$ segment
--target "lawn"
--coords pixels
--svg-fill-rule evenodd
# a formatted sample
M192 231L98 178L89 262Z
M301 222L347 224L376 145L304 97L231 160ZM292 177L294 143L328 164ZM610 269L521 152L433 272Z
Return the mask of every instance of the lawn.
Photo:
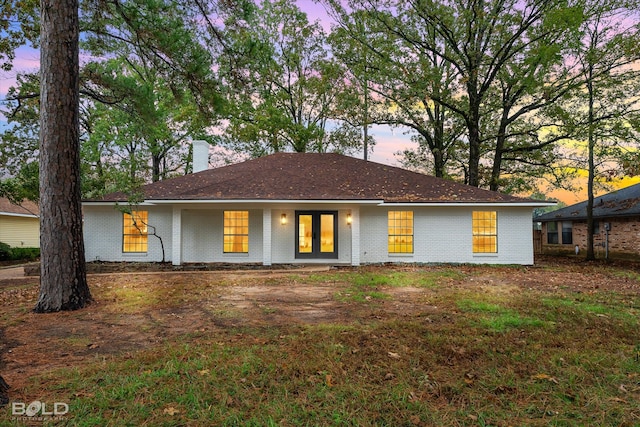
M640 273L636 266L545 260L533 267L507 266L373 266L313 272L205 272L149 274L140 273L89 276L94 302L89 308L72 313L32 314L38 286L29 278L0 283L0 303L5 307L0 317L0 373L12 387L10 397L14 403L44 402L49 411L57 401L69 405L62 415L45 415L39 425L100 426L222 426L377 425L400 426L547 426L640 426ZM11 405L0 409L0 425L31 425L36 417L15 417Z

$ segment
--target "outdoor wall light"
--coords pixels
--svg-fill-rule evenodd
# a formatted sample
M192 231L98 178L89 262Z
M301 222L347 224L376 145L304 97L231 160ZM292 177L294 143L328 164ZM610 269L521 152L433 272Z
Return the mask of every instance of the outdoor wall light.
M288 224L287 223L287 217L286 213L282 213L281 215L281 219L280 221L282 225Z
M351 213L347 213L347 215L346 220L348 225L351 225L352 223L352 217Z

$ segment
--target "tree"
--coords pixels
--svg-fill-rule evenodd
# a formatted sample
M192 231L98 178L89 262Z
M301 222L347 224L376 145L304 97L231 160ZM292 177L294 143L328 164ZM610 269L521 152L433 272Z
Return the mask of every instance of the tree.
M448 63L430 52L416 51L401 38L390 35L387 26L387 20L395 19L409 31L414 39L425 38L432 39L438 36L430 29L416 22L416 15L408 11L398 11L399 16L395 18L381 11L358 10L348 14L339 3L333 3L334 11L340 26L333 30L331 37L334 54L347 68L351 77L349 90L360 93L351 96L357 101L343 108L345 116L354 115L364 122L387 125L409 129L418 148L403 152L403 164L414 169L426 170L438 177L451 176L450 161L462 132L463 125L453 112L433 98L445 98L454 88L456 73Z
M193 0L178 4L141 0L122 2L105 2L86 0L80 4L83 33L81 48L92 60L84 64L80 76L80 128L82 167L82 192L84 197L95 197L110 191L130 189L149 181L161 179L188 171L190 159L186 138L203 138L216 119L221 99L213 71L212 58L198 38L193 8L199 9ZM38 160L39 108L39 76L26 74L19 76L17 88L11 88L7 96L5 113L10 125L3 134L0 153L1 175L19 178L38 169L25 166ZM22 191L17 184L28 181L13 179L2 186L11 191ZM39 44L37 37L32 37L32 44Z
M39 197L39 189L38 182L39 178L37 153L39 141L39 76L32 74L21 74L17 76L18 86L9 88L4 105L10 108L4 108L2 112L7 121L7 127L2 135L0 142L0 176L6 177L0 181L1 192L6 197L16 201L26 199L37 201Z
M141 57L123 57L87 64L84 69L86 76L85 85L95 92L117 94L117 101L111 104L104 104L93 101L87 105L85 113L93 118L91 126L86 126L88 143L96 149L95 154L105 151L97 149L99 144L107 144L113 157L123 150L126 152L123 165L129 166L131 184L137 184L142 180L155 182L187 169L188 145L185 141L189 138L200 137L206 134L206 124L190 92L181 87L175 87L158 72L154 66ZM104 154L90 156L96 164L104 159Z
M223 61L240 67L233 70L222 70L225 74L239 76L229 93L231 109L226 134L227 147L255 156L281 151L291 151L300 152L353 151L361 146L359 139L354 138L359 132L347 123L337 126L334 112L337 94L344 84L343 71L336 63L327 58L326 36L319 23L309 23L306 15L290 0L263 1L245 26L233 25L240 29L231 33L232 47L229 55L238 55L244 58L242 62L235 58Z
M328 42L331 47L334 58L344 69L344 77L348 83L342 87L342 92L338 94L336 113L338 118L354 128L362 127L362 148L364 160L368 160L369 152L373 150L376 141L369 133L370 126L376 121L371 108L376 108L371 98L373 74L377 71L376 56L370 52L370 47L361 38L370 32L369 27L370 23L364 14L354 14L342 20L342 26L334 26L328 37Z
M511 104L496 103L493 99L500 86L500 76L516 70L526 88L508 92L509 103L521 103L543 84L544 71L560 60L554 53L568 31L576 27L580 16L562 0L523 1L509 0L432 0L388 1L350 0L347 6L355 12L364 12L382 27L395 52L392 63L400 72L394 74L405 78L419 76L415 81L389 87L387 96L393 96L397 105L410 94L414 101L406 104L414 109L420 105L424 116L437 109L440 115L431 114L424 128L431 131L422 135L429 143L437 169L441 169L443 148L456 146L455 132L446 140L434 137L444 122L452 130L451 114L457 115L465 127L464 140L467 146L465 181L474 187L482 184L482 163L492 163L490 153L497 153L496 171L501 170L502 150L494 150L498 134L483 118L501 116L500 108ZM526 111L532 111L532 104L506 113L512 118L504 124L509 125ZM328 0L343 23L345 14L338 1ZM408 121L404 118L414 111L405 108L402 125L415 126L415 120ZM549 46L544 56L540 46Z
M588 175L587 190L587 260L595 259L593 232L594 228L593 208L594 204L594 187L602 165L619 160L622 152L626 154L625 145L634 140L636 120L640 107L637 97L640 86L640 73L630 65L640 60L640 51L637 46L637 41L640 36L640 24L632 19L640 6L638 2L621 1L597 2L585 2L585 13L587 17L581 29L581 43L575 46L572 59L575 66L575 72L582 84L572 100L565 107L565 115L570 127L575 129L574 138L586 142L586 159Z
M40 181L41 279L39 297L35 308L36 312L50 312L83 308L92 300L87 282L83 239L80 182L79 105L79 52L78 47L79 31L78 0L41 0L41 48Z

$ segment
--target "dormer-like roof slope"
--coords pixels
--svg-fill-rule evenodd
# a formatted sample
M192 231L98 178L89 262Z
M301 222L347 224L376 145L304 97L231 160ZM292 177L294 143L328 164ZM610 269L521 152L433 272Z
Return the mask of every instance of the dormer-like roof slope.
M633 216L640 216L640 183L601 196L595 197L593 211L594 218L626 217ZM584 201L540 216L534 219L541 222L563 220L585 220L587 217L587 201Z
M16 204L12 203L9 199L5 198L0 198L0 215L15 216L24 216L37 217L39 214L39 209L37 204L33 202L27 200L23 200L20 204Z
M313 200L360 201L381 201L388 203L505 203L533 205L540 205L539 201L525 199L461 184L395 167L332 153L277 153L271 155L154 183L141 187L144 201L215 201L238 200L309 201ZM112 193L92 202L113 202L128 200L124 193Z

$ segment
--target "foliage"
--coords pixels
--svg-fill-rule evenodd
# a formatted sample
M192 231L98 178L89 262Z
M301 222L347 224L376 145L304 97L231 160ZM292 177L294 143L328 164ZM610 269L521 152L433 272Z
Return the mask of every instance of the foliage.
M461 142L463 123L438 99L450 96L456 89L457 74L450 64L445 61L438 55L412 46L401 36L394 34L390 27L403 26L413 40L428 40L436 45L440 42L438 34L420 23L420 17L406 4L397 9L397 17L381 8L357 10L349 14L335 2L340 25L331 34L331 43L336 56L351 73L351 91L361 92L365 89L372 94L363 113L359 93L351 94L351 101L342 107L344 116L356 115L350 120L361 123L360 115L365 113L367 122L408 129L418 148L406 150L403 154L403 163L408 167L425 171L439 177L451 177L457 168L450 163L455 162L456 150ZM341 102L346 103L350 98L342 98Z
M0 242L0 261L3 261L12 259L12 251L11 247L7 244L3 242Z
M231 52L244 52L242 65L236 71L244 76L229 89L231 110L225 134L221 139L225 145L232 149L254 157L281 151L310 152L353 152L360 147L358 131L344 121L340 122L335 112L337 95L344 84L344 71L327 57L326 34L318 22L310 23L306 15L292 2L286 0L262 1L259 8L248 19L244 29L229 34L234 46ZM222 63L232 62L236 66L239 61L226 61Z
M39 77L34 74L17 74L17 87L9 88L2 111L7 119L7 126L0 141L0 176L8 177L0 181L0 193L4 197L14 200L21 200L26 199L34 201L38 200L39 194L39 167L37 159L39 150L38 136L39 132Z
M181 5L151 1L133 1L120 3L83 1L81 5L82 30L85 34L81 40L83 51L90 59L84 63L81 75L81 103L83 196L93 197L116 190L127 191L147 182L166 178L191 170L191 154L186 140L191 138L206 139L207 128L216 118L223 104L212 68L212 53L200 43L204 36L197 25L194 8L201 10L197 2ZM26 177L37 177L37 171L32 168L23 169L38 158L39 77L35 74L18 75L17 87L9 89L4 111L9 125L3 134L1 155L2 173L19 179L3 186L17 193L33 193L33 186L23 189L18 184Z
M20 247L12 247L11 250L11 255L10 259L14 261L33 261L39 258L40 254L40 248Z
M398 0L323 0L335 23L329 32L318 22L311 22L293 0L250 1L138 0L117 1L85 0L80 2L83 62L81 77L82 175L83 197L94 197L116 190L132 192L142 184L190 172L192 160L188 140L205 139L227 157L255 157L279 151L358 153L376 144L368 131L371 124L383 124L410 135L413 145L399 153L403 166L447 178L512 193L532 192L540 176L558 186L567 186L567 174L576 170L575 160L586 160L586 150L572 149L573 141L586 141L584 111L586 87L580 69L587 59L598 69L610 68L609 82L597 89L602 118L595 143L597 161L611 173L637 174L640 117L628 102L638 90L635 67L610 67L616 56L630 62L638 59L637 38L638 22L636 1L590 2L555 0L530 1ZM8 122L0 142L0 176L13 178L2 182L2 192L32 198L37 191L39 80L36 74L19 74L16 87L9 89L3 110ZM26 43L39 44L39 2L13 0L2 4L0 66L9 67L15 46ZM609 28L601 32L596 53L587 56L589 33L598 12L609 14ZM602 83L605 74L594 75Z
M574 92L572 97L557 106L566 127L571 128L579 158L585 160L578 166L588 171L587 194L587 259L595 260L593 235L594 223L593 218L594 184L603 174L607 180L617 173L609 165L628 160L628 153L638 151L639 135L633 124L640 113L640 104L636 96L640 88L640 72L631 65L640 60L640 52L635 45L640 34L640 25L628 20L636 15L640 2L613 1L604 3L598 2L587 2L585 8L586 18L581 27L580 39L571 52L576 74L581 85L579 90Z
M524 2L509 1L471 2L465 0L398 2L373 2L353 0L348 3L348 8L368 17L368 26L375 29L364 37L350 31L382 65L373 85L389 103L381 109L394 112L388 122L408 126L418 133L418 141L423 142L417 153L407 152L410 164L426 157L426 146L433 157L432 163L437 175L448 175L444 165L453 162L449 169L462 168L465 182L475 186L486 184L498 190L500 173L524 172L522 165L549 165L553 159L546 147L551 146L557 137L540 137L544 127L534 121L531 113L544 107L564 92L565 83L557 74L555 68L563 64L561 52L580 21L579 10L560 1ZM338 2L330 1L343 27L350 28L350 17ZM488 164L495 169L485 177L482 164ZM390 40L388 51L375 39ZM466 155L462 157L459 148L464 148ZM514 169L513 164L520 164L520 169Z

